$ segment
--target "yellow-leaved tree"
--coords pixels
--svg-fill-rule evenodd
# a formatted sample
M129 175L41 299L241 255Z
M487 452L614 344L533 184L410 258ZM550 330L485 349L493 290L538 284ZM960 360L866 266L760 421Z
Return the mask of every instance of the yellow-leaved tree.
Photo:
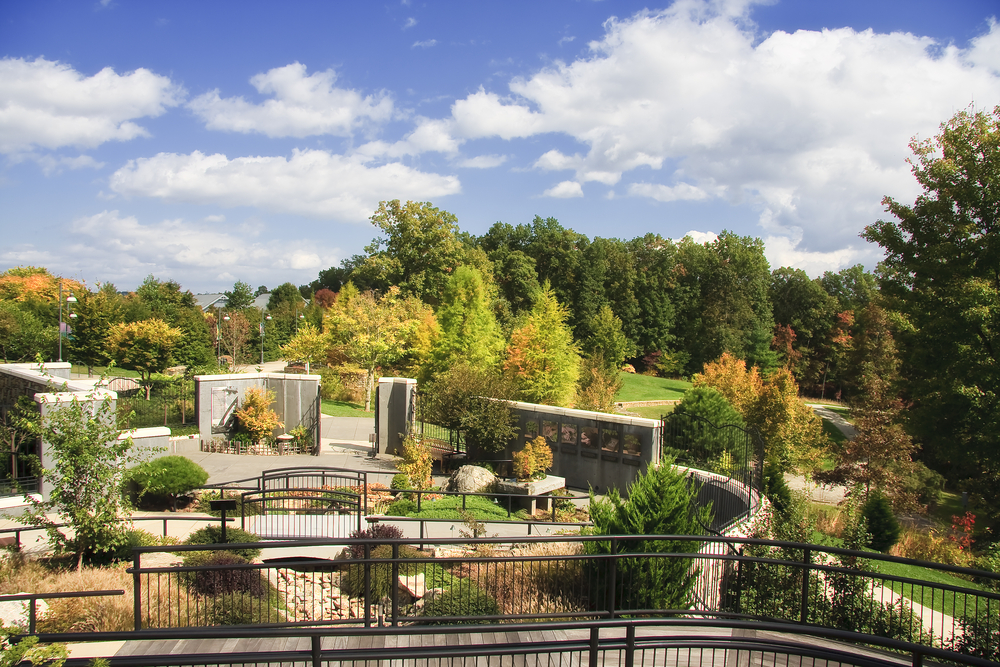
M703 372L692 379L695 386L709 386L718 390L741 415L747 425L757 429L763 438L766 446L766 459L770 465L777 465L782 472L791 468L814 469L829 445L829 440L823 432L821 419L798 398L798 386L787 367L779 369L764 379L756 366L747 369L746 362L727 352L717 360L706 364Z
M328 348L332 343L331 336L310 323L306 322L301 326L297 332L287 344L280 347L283 359L290 361L303 361L305 365L305 373L310 373L310 363L326 358Z

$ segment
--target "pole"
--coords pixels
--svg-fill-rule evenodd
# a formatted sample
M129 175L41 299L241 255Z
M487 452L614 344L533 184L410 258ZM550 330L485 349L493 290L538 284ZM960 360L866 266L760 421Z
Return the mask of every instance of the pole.
M58 339L59 337L58 346L58 361L62 363L62 344L63 322L63 311L62 280L60 277L59 286L59 324Z

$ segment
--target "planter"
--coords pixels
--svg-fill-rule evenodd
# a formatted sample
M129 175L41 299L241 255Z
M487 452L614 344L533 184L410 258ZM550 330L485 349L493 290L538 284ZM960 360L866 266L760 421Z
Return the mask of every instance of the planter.
M521 504L533 515L536 509L536 505L540 505L542 510L549 510L549 496L552 491L565 488L565 478L548 474L544 479L522 482L501 480L497 482L496 492L500 494L508 494L528 496Z

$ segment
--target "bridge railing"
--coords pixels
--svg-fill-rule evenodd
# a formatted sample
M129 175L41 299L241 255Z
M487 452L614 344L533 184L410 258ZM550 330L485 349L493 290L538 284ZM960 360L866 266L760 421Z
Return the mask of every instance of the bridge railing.
M565 536L426 540L421 552L412 539L313 541L251 545L268 549L262 562L222 562L218 564L144 568L140 557L150 552L231 551L241 545L186 546L137 548L134 566L137 629L232 624L355 626L368 629L383 624L547 622L628 617L708 617L778 622L861 633L930 648L936 646L958 651L994 650L1000 658L1000 575L967 569L815 545L735 538L687 536ZM889 575L882 571L889 562L911 566L913 576ZM733 550L706 552L705 543L732 544ZM305 546L316 556L308 558L297 556ZM700 577L702 571L720 572L717 576Z

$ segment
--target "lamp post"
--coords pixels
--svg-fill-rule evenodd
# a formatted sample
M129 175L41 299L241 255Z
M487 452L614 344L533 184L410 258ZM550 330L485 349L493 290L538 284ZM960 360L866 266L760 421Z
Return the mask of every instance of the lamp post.
M261 312L262 317L259 329L260 337L261 355L260 362L262 366L264 362L264 347L265 325L265 320L269 321L273 318L270 315L264 316L263 311Z
M62 342L64 326L63 317L63 290L62 279L60 279L59 286L59 326L58 357L58 361L62 363ZM67 307L68 315L70 319L74 319L78 316L71 309L69 304L78 302L77 300L71 293L65 300Z
M296 316L295 321L295 330L296 334L298 332L299 320L305 319L304 318L304 313L300 314L297 307L296 306L295 313Z

